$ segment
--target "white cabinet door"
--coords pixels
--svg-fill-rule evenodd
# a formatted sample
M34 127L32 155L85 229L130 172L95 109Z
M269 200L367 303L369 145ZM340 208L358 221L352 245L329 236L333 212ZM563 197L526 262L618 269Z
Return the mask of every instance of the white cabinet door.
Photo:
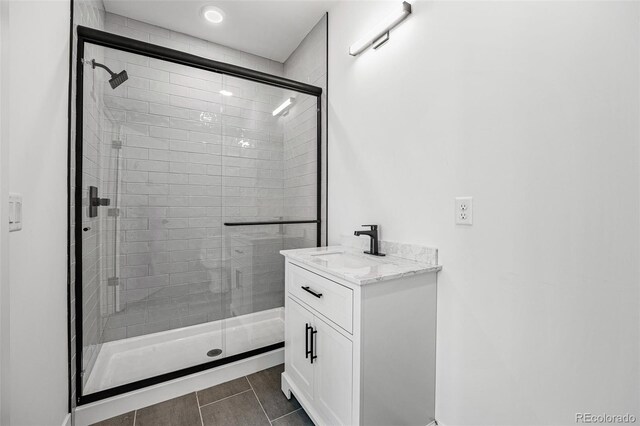
M309 355L307 357L307 350L310 349L311 330L314 318L311 313L292 298L288 297L287 299L285 315L286 329L285 344L286 363L285 368L292 381L295 382L300 390L309 401L313 401L313 366Z
M314 361L314 388L315 406L327 425L352 425L352 342L316 316L314 326L317 332L314 336L314 352L317 357Z

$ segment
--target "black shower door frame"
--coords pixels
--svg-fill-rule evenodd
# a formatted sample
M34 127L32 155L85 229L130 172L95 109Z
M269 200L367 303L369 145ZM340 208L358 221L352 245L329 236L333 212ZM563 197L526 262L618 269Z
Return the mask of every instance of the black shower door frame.
M317 246L321 247L322 241L321 213L322 209L322 129L321 102L322 88L250 69L201 57L180 51L129 38L82 26L77 26L76 94L75 153L76 172L75 177L75 211L70 210L69 215L75 218L75 287L76 388L78 405L86 404L199 372L234 362L284 347L284 342L278 343L221 359L178 370L85 395L82 392L82 367L83 363L82 318L82 207L83 133L83 109L84 55L85 43L89 43L217 73L295 91L317 97L317 208L315 220L254 222L226 222L224 226L250 226L254 225L315 223L317 231Z

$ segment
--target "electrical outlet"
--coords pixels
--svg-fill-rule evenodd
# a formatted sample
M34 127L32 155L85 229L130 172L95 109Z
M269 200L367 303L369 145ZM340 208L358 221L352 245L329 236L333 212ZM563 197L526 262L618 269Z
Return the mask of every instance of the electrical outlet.
M472 197L457 197L455 200L455 223L459 225L473 225L473 201Z

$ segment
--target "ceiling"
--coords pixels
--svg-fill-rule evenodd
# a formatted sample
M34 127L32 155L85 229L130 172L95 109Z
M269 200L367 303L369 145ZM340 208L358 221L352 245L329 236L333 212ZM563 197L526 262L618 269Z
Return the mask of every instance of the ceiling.
M332 0L241 0L229 1L177 0L104 0L106 11L183 33L277 61L284 62L329 8ZM201 9L207 5L212 5L222 10L225 15L224 22L215 25L208 22L201 16Z

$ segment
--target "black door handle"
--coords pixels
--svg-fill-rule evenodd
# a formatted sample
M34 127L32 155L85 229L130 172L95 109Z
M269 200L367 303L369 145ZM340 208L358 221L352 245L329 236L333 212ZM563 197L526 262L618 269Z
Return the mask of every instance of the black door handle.
M318 293L312 290L311 290L309 286L301 286L302 289L309 293L318 298L321 298L323 294L322 293Z
M311 357L310 361L312 365L313 363L313 361L318 358L315 354L315 335L317 334L317 330L314 330L312 327L311 332L311 344L310 353Z
M307 323L306 322L305 329L305 358L308 359L311 352L309 349L309 330L312 330L312 327Z

